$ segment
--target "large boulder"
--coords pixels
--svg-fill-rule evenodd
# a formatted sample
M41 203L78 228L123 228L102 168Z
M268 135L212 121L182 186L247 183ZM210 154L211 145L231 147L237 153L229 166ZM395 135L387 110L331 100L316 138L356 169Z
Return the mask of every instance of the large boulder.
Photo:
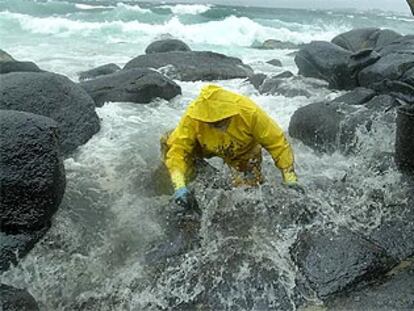
M15 61L13 57L5 51L0 49L0 62L6 62Z
M95 104L92 98L79 86L71 81L66 77L56 74L46 72L42 73L13 73L5 74L0 76L0 109L9 109L29 112L49 117L57 121L59 126L62 150L66 154L73 151L79 146L87 142L100 128L99 119L95 111Z
M158 97L168 100L182 93L180 86L155 70L135 68L136 69L125 70L99 77L95 79L82 82L80 84L95 101L97 106L101 106L106 102L124 102L147 103Z
M31 62L23 61L25 62L17 61L11 56L11 55L4 51L0 49L0 74L3 74L13 72L40 72L42 71L35 63Z
M15 233L24 230L37 230L47 225L51 217L58 207L62 199L65 189L65 173L60 148L58 124L50 118L29 113L9 110L1 110L0 117L0 186L1 191L0 200L0 227L3 232Z
M395 147L395 160L400 170L414 174L414 111L414 105L409 106L404 106L398 109L397 122L396 138Z
M338 103L343 103L349 105L362 105L369 101L370 100L376 95L376 91L367 88L359 87L345 94L334 99L333 102Z
M414 103L414 52L401 52L397 51L394 53L390 53L382 57L374 64L365 68L359 72L358 79L360 85L374 89L379 92L393 95L405 101Z
M297 240L291 248L291 253L294 260L298 267L303 279L298 278L298 283L303 283L308 287L315 291L319 298L323 299L348 289L361 281L366 281L379 275L391 269L397 262L387 254L384 249L365 239L356 233L344 228L339 228L336 231L327 229L322 229L318 231L305 230L299 234Z
M15 288L11 286L4 284L0 284L0 310L9 311L38 311L39 308L35 300L26 290L22 289Z
M42 72L42 71L35 63L31 62L10 61L6 61L4 62L0 62L0 74L4 74L12 72Z
M328 87L340 89L352 89L357 86L357 81L350 69L348 65L352 53L332 43L320 41L314 41L301 47L295 57L295 62L299 70L299 74L304 76L322 79L330 83Z
M331 42L341 47L350 51L355 52L365 49L377 49L382 47L392 42L397 39L401 38L402 36L394 31L386 29L383 30L378 28L358 28L341 34L333 38Z
M169 67L167 75L172 78L185 81L207 80L207 81L223 79L244 78L251 76L254 72L250 67L242 63L240 59L223 55L218 53L197 51L187 52L176 51L176 52L157 53L138 56L130 61L125 65L124 69L143 68L153 68L157 69Z
M401 37L386 45L376 50L379 53L383 56L385 56L391 53L412 54L413 54L414 48L414 35L408 35Z
M113 63L109 63L89 70L88 71L80 72L79 75L79 80L84 80L96 78L96 77L113 73L118 71L122 69L117 65Z
M190 47L187 44L180 40L176 39L161 39L163 40L158 40L153 42L146 48L145 52L146 54L161 53L177 51L191 51Z
M414 310L414 264L411 260L403 263L394 269L380 280L366 287L335 298L327 303L328 311L371 310L379 311L400 310Z
M345 115L340 110L339 106L323 102L321 103L315 103L302 107L295 111L290 121L288 132L290 136L301 140L305 144L320 152L333 152L338 149L337 138L339 134L341 121L344 119Z
M352 152L358 144L358 139L356 133L357 128L363 127L366 131L370 131L373 118L382 117L384 122L394 122L393 110L398 104L392 96L383 95L374 97L361 106L348 105L344 101L346 98L338 99L328 102L323 102L315 103L302 107L295 111L290 121L289 128L289 132L290 136L299 139L305 144L319 152L326 152L330 153L338 150L347 153ZM354 96L350 96L346 99L351 103L355 100Z

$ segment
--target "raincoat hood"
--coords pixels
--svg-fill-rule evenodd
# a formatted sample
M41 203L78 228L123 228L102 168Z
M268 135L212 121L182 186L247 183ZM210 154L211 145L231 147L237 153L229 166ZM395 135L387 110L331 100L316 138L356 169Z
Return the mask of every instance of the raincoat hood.
M239 114L240 108L238 104L241 98L241 96L226 90L216 85L208 85L203 87L199 95L190 105L188 109L187 114L193 119L204 122L216 122L233 116Z

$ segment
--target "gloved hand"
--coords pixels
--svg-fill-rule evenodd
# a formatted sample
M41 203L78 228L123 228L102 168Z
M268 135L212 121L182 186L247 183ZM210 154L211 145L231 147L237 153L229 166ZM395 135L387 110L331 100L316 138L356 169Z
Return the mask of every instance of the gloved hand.
M282 174L283 182L284 185L297 191L300 193L304 194L305 192L304 188L300 185L298 183L298 179L293 167L292 165L291 167L284 169L281 170Z
M184 186L176 190L174 194L174 199L176 203L182 207L187 208L187 207L189 203L189 197L191 194L187 187Z
M174 195L174 199L177 204L181 207L183 208L183 210L179 212L185 212L191 210L195 210L193 211L199 212L199 208L196 200L192 192L189 191L187 187L184 186L176 190Z

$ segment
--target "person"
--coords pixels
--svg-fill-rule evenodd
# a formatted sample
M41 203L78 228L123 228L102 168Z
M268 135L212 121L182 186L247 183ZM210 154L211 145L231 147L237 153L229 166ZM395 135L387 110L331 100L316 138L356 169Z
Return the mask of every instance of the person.
M195 163L197 159L209 158L215 156L221 157L231 170L233 185L238 186L243 185L254 186L264 182L261 170L262 156L262 148L266 149L272 157L276 166L281 171L283 183L291 188L297 186L298 179L294 169L294 158L292 149L279 125L273 120L257 105L249 98L227 90L216 85L208 85L203 87L199 95L188 107L175 129L164 135L161 139L161 149L163 160L169 172L175 190L174 199L181 207L188 208L194 201L193 195L187 187L187 183L195 176Z

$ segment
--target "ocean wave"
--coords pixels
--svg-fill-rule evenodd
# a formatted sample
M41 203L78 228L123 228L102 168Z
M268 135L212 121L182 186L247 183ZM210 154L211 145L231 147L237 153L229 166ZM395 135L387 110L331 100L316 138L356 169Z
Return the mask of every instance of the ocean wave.
M44 34L89 36L92 32L97 35L117 41L140 42L144 39L150 40L166 33L190 43L218 45L251 46L254 42L272 39L297 43L305 43L314 40L329 40L344 30L336 27L329 29L306 25L299 26L295 25L293 30L286 27L276 27L264 26L257 22L246 17L231 16L219 21L212 21L195 24L183 24L176 15L164 23L160 24L154 24L144 23L136 20L130 21L117 21L92 22L80 21L58 16L44 17L35 17L18 13L0 12L0 18L6 18L19 23L22 29L27 32Z
M91 10L102 9L106 9L115 8L112 6L106 6L98 5L80 4L75 4L75 7L80 10Z
M164 5L159 7L171 10L172 13L176 15L182 15L187 14L192 15L196 15L204 13L210 10L212 7L211 5L193 4L195 5L178 4L176 5Z
M119 9L122 9L136 12L143 13L151 13L153 12L149 9L146 9L142 8L138 5L133 5L125 4L121 2L119 2L116 7Z

